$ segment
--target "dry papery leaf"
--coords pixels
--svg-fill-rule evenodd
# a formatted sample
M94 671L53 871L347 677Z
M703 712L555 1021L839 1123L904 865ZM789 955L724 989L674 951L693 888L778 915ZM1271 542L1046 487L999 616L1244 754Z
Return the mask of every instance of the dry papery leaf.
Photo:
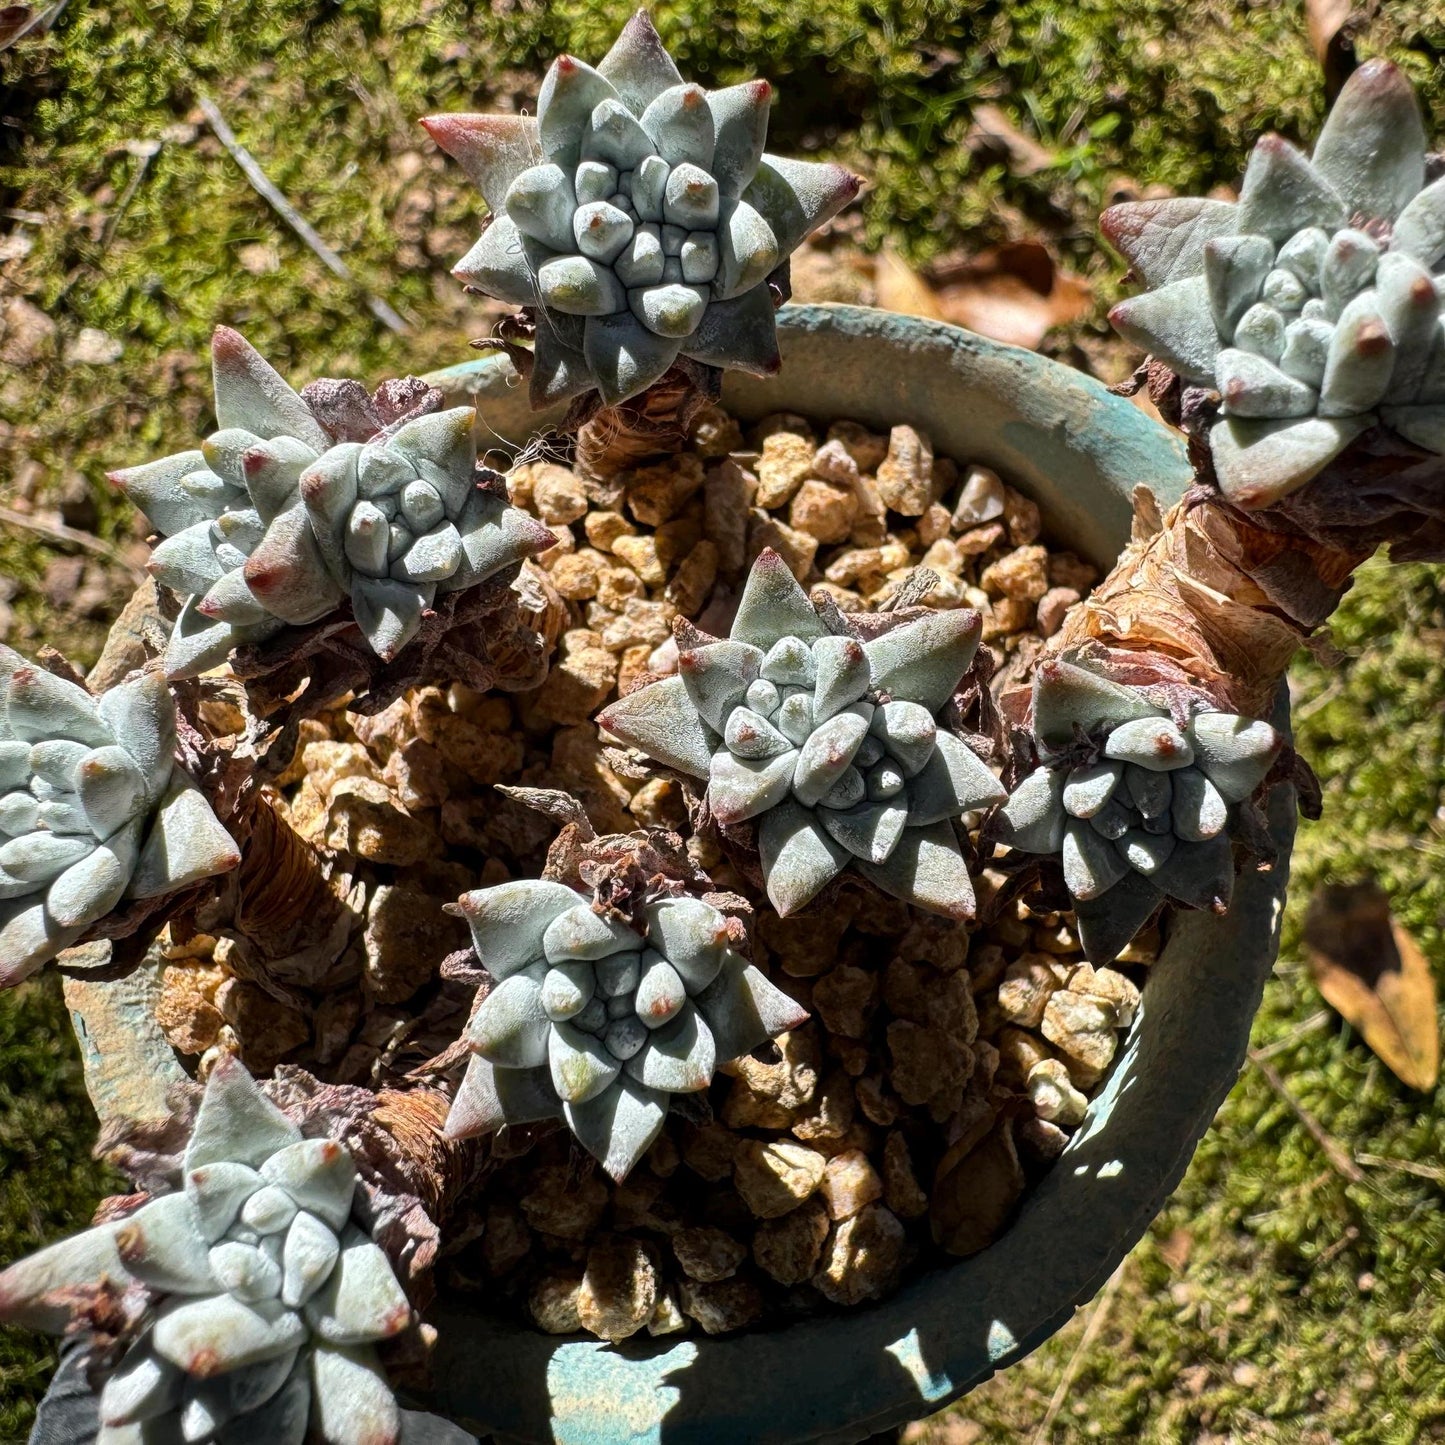
M1404 1084L1422 1092L1433 1090L1438 1078L1440 1045L1435 983L1428 960L1414 939L1391 915L1389 898L1373 879L1354 883L1322 886L1313 894L1305 920L1304 935L1309 965L1323 998L1358 1030L1370 1048Z
M1357 13L1350 0L1305 0L1305 16L1310 47L1324 74L1327 99L1331 104L1358 63L1354 42L1357 33L1378 8L1376 3L1366 4Z
M965 258L946 258L931 265L923 275L911 270L897 253L887 249L876 259L874 280L879 307L948 321L1000 341L1034 350L1052 328L1069 323L1086 313L1092 301L1089 283L1058 268L1043 243L1027 240L1010 242Z

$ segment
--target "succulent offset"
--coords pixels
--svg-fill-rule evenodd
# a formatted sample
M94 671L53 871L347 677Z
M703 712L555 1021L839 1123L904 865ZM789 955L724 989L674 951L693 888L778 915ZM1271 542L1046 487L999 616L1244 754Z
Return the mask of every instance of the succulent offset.
M706 781L710 814L724 827L752 821L769 899L782 916L801 908L850 864L887 893L958 919L972 917L975 896L953 826L965 813L997 802L1005 791L971 749L937 722L974 659L981 631L979 614L966 609L930 611L867 640L831 630L777 553L765 549L750 572L729 637L682 650L676 674L625 696L598 717L603 729L662 763Z
M345 404L315 405L291 388L238 333L220 326L212 341L217 429L201 447L111 475L163 536L148 567L156 579L186 599L164 659L168 677L188 677L223 663L233 649L324 618L349 600L357 625L375 654L389 662L408 643L437 596L476 585L555 540L536 520L476 484L472 408L390 414L386 386L371 399L357 383L329 383L318 396ZM402 404L414 394L401 386Z
M27 977L127 899L152 899L229 869L240 860L235 843L216 818L202 794L175 763L176 723L174 704L163 679L150 673L120 685L97 698L0 645L0 988Z
M1437 286L1445 259L1445 178L1426 184L1426 135L1413 89L1398 68L1378 59L1361 66L1345 85L1309 158L1275 134L1261 139L1252 153L1238 203L1187 198L1128 203L1105 212L1102 229L1150 290L1115 306L1110 318L1118 330L1192 383L1218 389L1221 417L1209 434L1215 469L1224 493L1244 507L1263 506L1299 488L1368 428L1380 422L1425 450L1445 453L1445 330Z
M712 92L684 82L645 11L636 13L596 69L566 54L556 59L541 88L536 116L442 115L423 122L440 147L458 160L484 197L493 219L453 274L475 289L518 306L537 308L531 396L538 407L596 388L607 405L626 399L654 384L680 358L767 375L780 365L768 278L805 237L857 195L859 180L839 166L784 159L764 152L772 88L760 80Z
M85 1291L139 1289L144 1296L139 1332L100 1388L98 1445L303 1445L399 1445L403 1440L448 1445L472 1438L441 1421L400 1410L374 1348L413 1326L413 1311L386 1255L356 1212L357 1176L351 1153L334 1139L307 1137L265 1097L240 1062L226 1057L211 1073L184 1157L182 1189L153 1198L134 1213L49 1247L0 1273L0 1320L57 1333L72 1325L72 1311Z
M1023 779L993 819L998 838L1025 853L1061 854L1065 883L1074 899L1081 942L1088 959L1096 964L1112 962L1166 897L1195 908L1223 911L1232 896L1234 865L1229 833L1236 805L1253 795L1282 749L1284 738L1266 722L1213 710L1195 711L1183 727L1139 693L1074 662L1052 659L1039 665L1033 688L1032 723L1041 765Z
M614 1179L621 1181L657 1138L674 1094L700 1091L709 1085L715 1069L805 1021L807 1014L731 947L725 916L703 901L689 897L662 897L645 908L645 934L594 909L586 896L558 882L524 879L476 891L459 900L480 960L496 983L472 1016L466 1036L474 1052L446 1123L451 1138L487 1133L503 1126L560 1117Z

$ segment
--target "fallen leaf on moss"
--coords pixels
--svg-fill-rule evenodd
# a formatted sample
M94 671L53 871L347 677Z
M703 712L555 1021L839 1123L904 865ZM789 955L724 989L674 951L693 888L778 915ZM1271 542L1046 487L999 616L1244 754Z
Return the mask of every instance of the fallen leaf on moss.
M886 241L874 263L874 284L877 307L899 313L939 320L946 319L934 291L923 278L908 265L891 241Z
M934 267L932 280L942 314L948 320L996 340L1031 349L1036 348L1051 329L1083 316L1092 304L1089 283L1058 268L1044 245L1035 241L1014 241L992 248L966 260Z
M1419 1091L1432 1091L1438 1079L1440 1046L1435 984L1428 960L1410 934L1391 916L1389 899L1372 879L1360 883L1322 886L1312 897L1304 925L1307 959L1324 999L1360 1032L1366 1043L1404 1084Z

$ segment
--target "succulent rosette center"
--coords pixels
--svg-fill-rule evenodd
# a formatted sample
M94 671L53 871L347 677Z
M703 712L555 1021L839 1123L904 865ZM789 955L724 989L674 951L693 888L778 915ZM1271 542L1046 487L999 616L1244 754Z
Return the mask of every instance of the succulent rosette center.
M1215 470L1224 493L1243 507L1264 506L1303 485L1345 447L1380 420L1426 451L1445 452L1445 330L1437 287L1445 254L1445 180L1427 181L1425 132L1418 102L1405 75L1386 61L1371 61L1345 83L1310 157L1276 135L1261 138L1251 155L1238 203L1184 197L1125 204L1105 212L1102 229L1150 289L1115 306L1110 318L1123 335L1168 364L1188 382L1218 390L1222 420L1209 434Z
M197 789L175 765L176 725L174 705L162 678L149 674L95 697L0 645L0 987L21 981L126 899L145 899L169 893L236 865L236 846Z
M1239 805L1246 803L1269 772L1284 744L1283 736L1265 722L1215 710L1197 710L1182 724L1142 695L1072 661L1050 660L1039 666L1033 691L1033 727L1042 764L1022 780L994 818L998 837L1018 851L1061 855L1064 880L1074 900L1084 952L1094 964L1111 962L1166 897L1190 907L1223 912L1230 900L1235 872L1230 836Z
M957 917L972 916L974 896L953 823L1005 796L997 780L971 750L937 721L972 663L982 629L978 614L967 609L931 611L865 638L831 630L776 552L764 551L750 573L729 638L682 650L678 675L629 694L598 718L604 729L667 765L707 780L707 802L713 817L725 827L753 821L769 899L782 915L802 907L850 863L888 893Z
M763 153L773 88L761 79L713 92L683 81L645 12L636 14L597 69L566 54L555 61L541 88L536 117L436 116L424 122L439 145L462 162L494 213L490 226L454 273L486 294L539 311L531 393L540 405L596 387L608 404L629 397L658 380L679 357L768 374L779 365L768 277L808 233L857 194L858 181L839 167L786 160Z
M805 1020L807 1013L775 988L732 947L726 918L709 905L690 897L662 898L645 909L645 933L594 909L587 897L560 883L526 880L465 894L458 907L470 926L479 959L497 982L474 1012L465 1034L475 1054L454 1103L446 1128L452 1138L485 1133L504 1125L560 1117L616 1180L624 1177L661 1131L671 1095L705 1090L717 1067Z

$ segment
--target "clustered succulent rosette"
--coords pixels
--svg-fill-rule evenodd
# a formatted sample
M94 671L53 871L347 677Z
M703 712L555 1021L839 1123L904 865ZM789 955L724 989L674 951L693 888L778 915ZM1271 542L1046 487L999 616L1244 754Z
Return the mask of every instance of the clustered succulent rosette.
M390 383L370 398L357 382L317 382L301 396L234 330L217 327L212 346L217 429L198 449L111 474L163 536L148 567L160 582L186 598L164 659L169 678L194 676L223 662L236 646L267 640L285 627L316 623L349 600L356 623L374 653L390 662L414 635L437 596L476 585L555 541L542 525L477 483L473 408L436 411L440 396L419 383Z
M1025 776L989 824L998 839L1025 853L1061 854L1064 880L1074 901L1083 952L1095 964L1112 962L1166 897L1190 907L1224 912L1231 898L1235 871L1230 836L1237 806L1250 798L1268 774L1284 744L1283 736L1265 722L1216 710L1195 710L1181 723L1134 688L1122 685L1077 662L1052 658L1039 665L1032 689L1032 731L1041 765Z
M489 1133L504 1125L560 1118L614 1180L621 1181L656 1139L674 1095L704 1090L717 1068L805 1021L808 1015L731 946L726 918L709 904L692 897L663 897L645 906L643 933L593 907L590 899L563 883L523 879L472 892L459 900L481 963L496 982L472 1016L465 1036L474 1052L446 1123L447 1134L454 1139Z
M416 1317L384 1251L373 1240L360 1209L355 1165L348 1149L331 1138L304 1138L296 1125L267 1099L240 1062L219 1061L207 1084L182 1164L183 1188L152 1199L132 1214L46 1248L0 1273L0 1321L56 1333L74 1329L89 1297L110 1293L138 1323L124 1338L129 1347L99 1387L97 1445L460 1445L473 1438L436 1418L400 1409L374 1347L412 1327Z
M422 122L439 145L462 165L493 213L488 228L454 272L464 283L501 300L537 310L531 397L537 407L595 389L609 406L642 391L662 377L679 358L768 375L780 365L768 278L805 237L857 195L859 180L839 166L786 159L764 153L772 88L762 79L712 92L684 82L646 13L638 11L596 69L566 54L554 61L540 92L536 116L442 115Z
M1309 158L1276 134L1262 138L1252 153L1238 202L1184 198L1128 203L1105 212L1102 229L1150 289L1115 306L1110 319L1120 332L1195 385L1217 389L1221 418L1209 432L1213 463L1223 492L1243 507L1264 506L1299 488L1361 434L1380 421L1423 449L1445 453L1445 331L1436 284L1445 255L1445 178L1427 184L1426 137L1417 99L1406 77L1389 62L1369 61L1343 87Z
M175 762L176 724L174 704L163 679L148 673L96 697L0 644L0 988L22 981L127 899L142 900L168 894L235 866L240 859L235 843L216 818L205 798Z
M975 895L953 825L966 813L1002 799L1001 784L969 747L937 722L973 661L981 634L980 616L969 609L929 611L866 640L832 628L848 624L836 613L830 627L776 552L763 551L750 572L728 639L683 648L676 674L630 693L599 715L604 730L662 763L707 782L706 801L712 816L723 827L753 821L768 898L780 915L794 913L851 864L886 893L962 920L973 916Z

